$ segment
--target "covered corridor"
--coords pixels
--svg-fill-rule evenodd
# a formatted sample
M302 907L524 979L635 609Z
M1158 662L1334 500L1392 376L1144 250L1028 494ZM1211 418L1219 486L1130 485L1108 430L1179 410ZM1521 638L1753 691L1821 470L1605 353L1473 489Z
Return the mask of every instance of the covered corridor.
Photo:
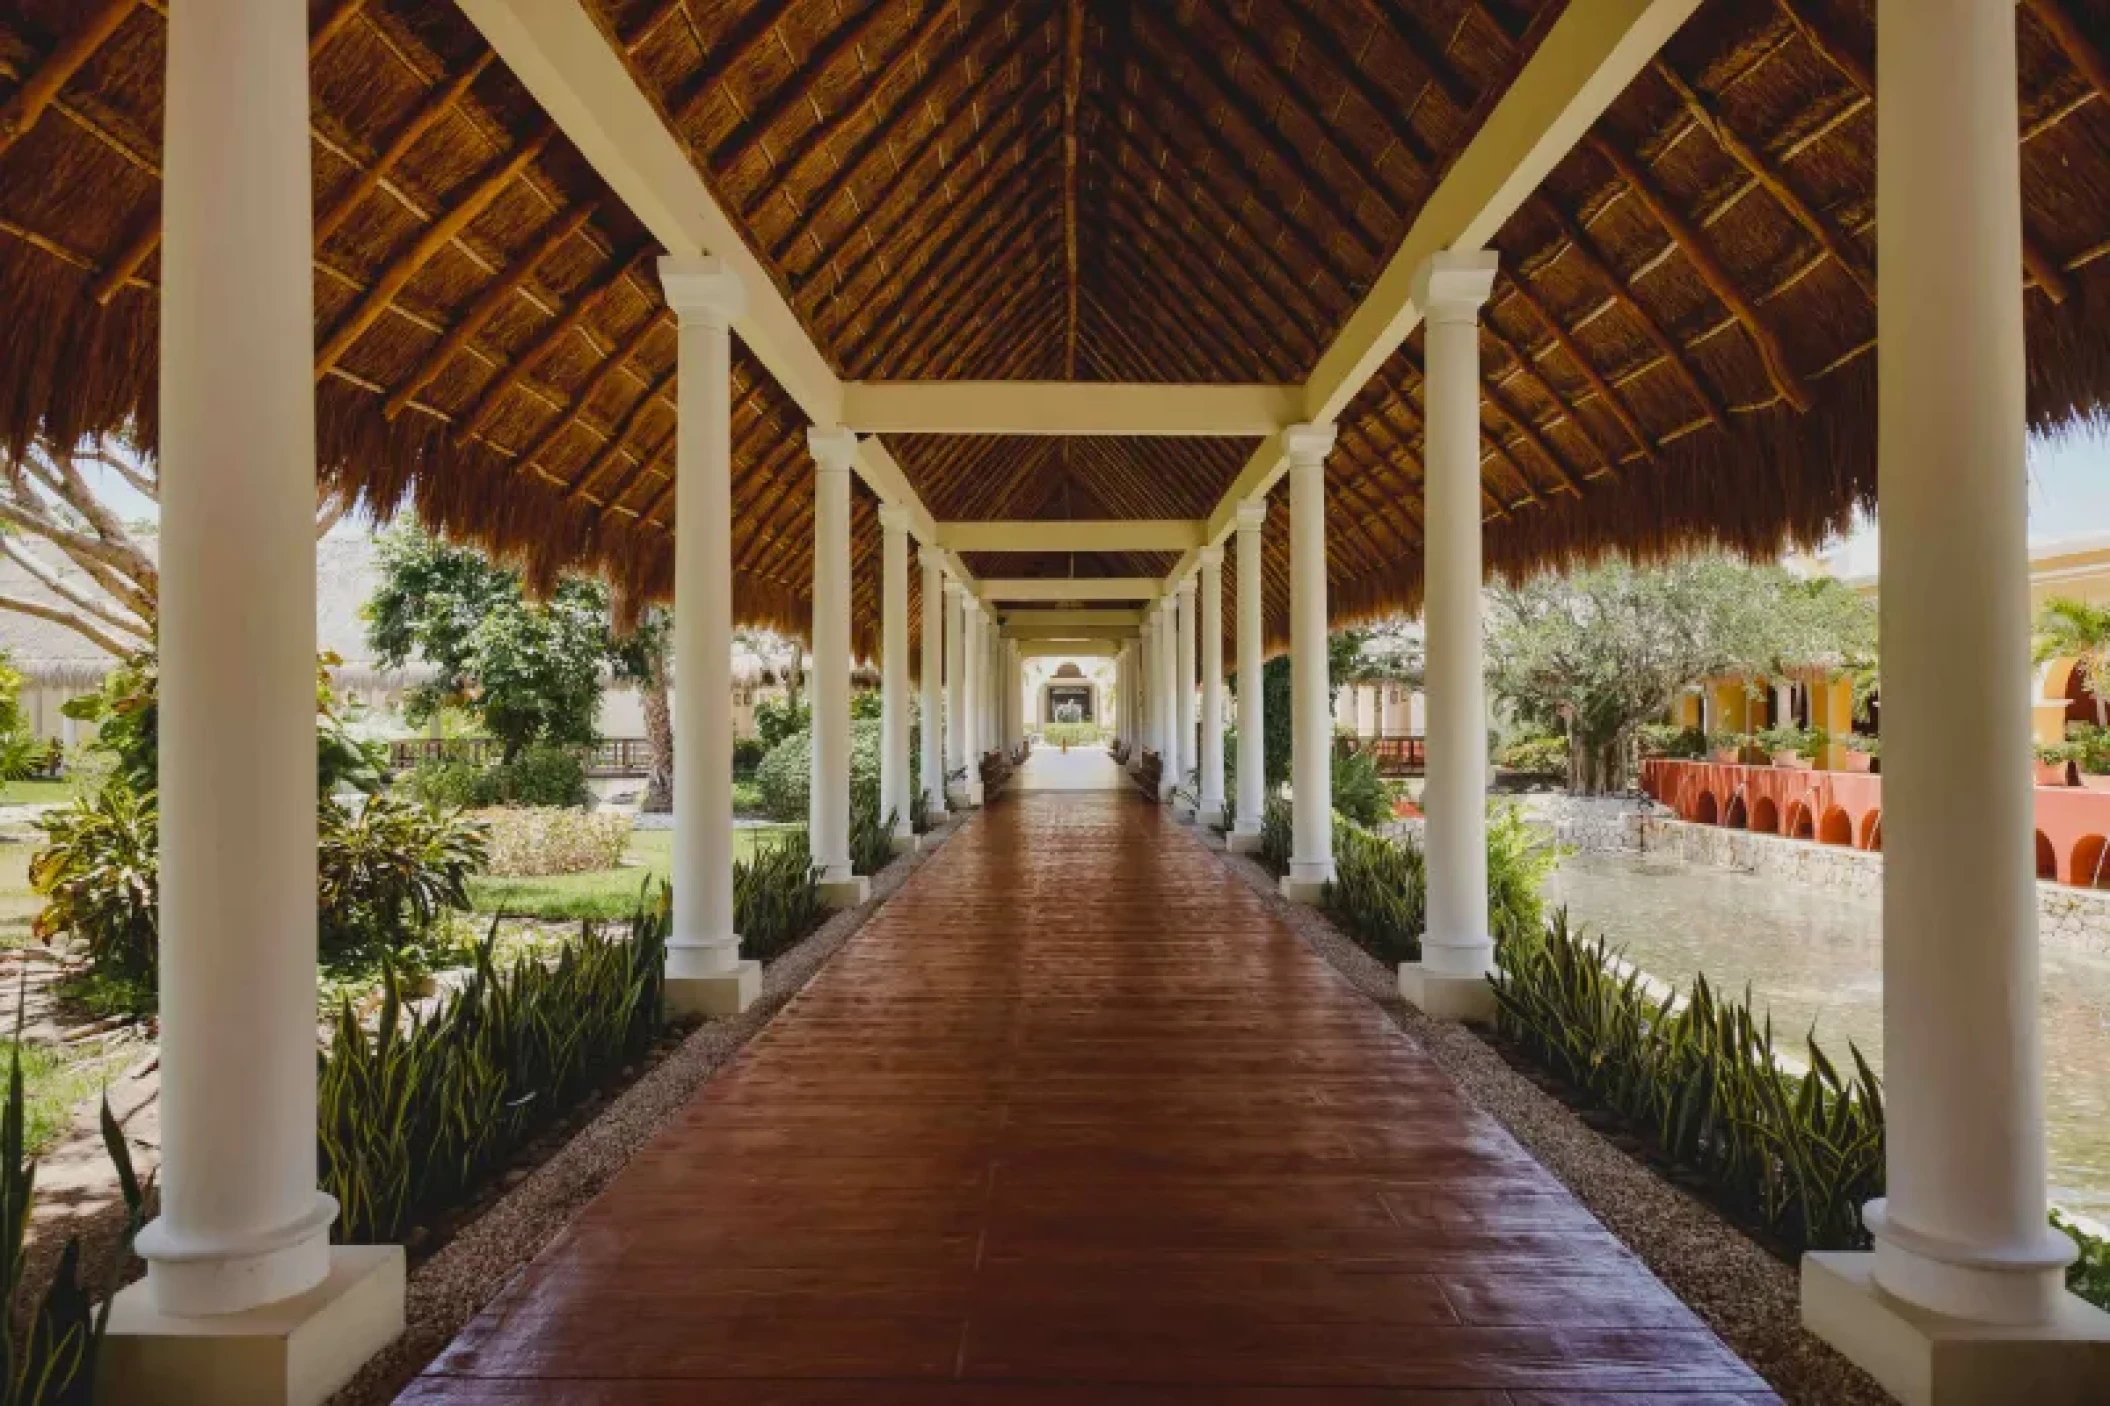
M1771 1393L1545 1171L1182 827L1133 791L1003 798L954 836L750 1045L406 1393L408 1402L1089 1402L1246 1400L1180 1389L1268 1387L1268 1403L1590 1401L1594 1394L1675 1390L1711 1400L1772 1401Z

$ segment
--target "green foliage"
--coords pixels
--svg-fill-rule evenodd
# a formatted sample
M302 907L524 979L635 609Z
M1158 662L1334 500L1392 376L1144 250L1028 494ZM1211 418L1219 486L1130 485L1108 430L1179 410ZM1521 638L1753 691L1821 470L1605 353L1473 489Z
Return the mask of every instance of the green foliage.
M419 761L403 779L401 785L409 796L423 804L437 808L462 809L475 805L477 786L483 770L464 760L427 759Z
M732 768L735 777L750 777L767 754L771 746L759 736L738 738L734 740L732 751Z
M110 977L152 988L158 963L158 815L153 792L140 793L115 780L69 806L46 812L34 822L45 836L28 869L32 889L46 901L31 929L46 944L61 936L73 936L85 945L94 968Z
M1054 748L1066 746L1082 747L1101 745L1106 739L1106 729L1098 723L1078 721L1074 722L1058 722L1046 724L1039 730L1043 745Z
M1779 567L1749 565L1720 554L1700 554L1655 569L1612 563L1559 576L1543 575L1516 586L1490 586L1488 594L1490 684L1520 719L1572 739L1575 783L1585 792L1622 789L1640 725L1663 716L1679 690L1695 680L1726 675L1774 675L1808 669L1851 670L1873 658L1876 642L1874 604L1833 580L1798 581Z
M4 652L0 652L0 781L19 781L48 770L56 754L56 746L36 737L20 705L20 694L25 678Z
M123 661L105 677L99 691L69 700L60 707L63 715L98 726L94 747L114 759L113 774L138 792L152 792L158 785L158 659L151 651L144 651Z
M811 722L810 704L795 696L782 699L763 698L754 705L754 718L758 738L765 754L793 735L810 732Z
M1257 862L1278 878L1288 874L1294 843L1292 803L1277 795L1270 795L1263 806L1260 833L1260 846L1255 855Z
M2041 606L2033 626L2032 663L2039 665L2067 656L2076 659L2076 670L2085 689L2097 696L2097 725L2110 724L2101 699L2110 698L2110 605L2100 605L2065 597L2051 597Z
M879 721L883 715L883 696L879 690L866 688L852 691L849 703L850 716L853 722L862 720Z
M356 949L393 951L426 936L443 912L469 910L468 878L485 867L489 854L489 830L481 821L383 795L370 798L356 812L325 799L318 808L318 921L320 945L325 957Z
M734 865L734 920L745 958L768 962L826 921L828 911L820 895L806 832L799 830L759 843L748 860Z
M792 823L808 817L811 779L811 736L803 731L789 735L775 745L757 770L754 778L761 792L764 812L772 819ZM878 787L881 741L879 720L858 719L851 724L851 784L853 795L860 786ZM915 747L912 741L911 767L913 772Z
M2075 722L2066 726L2066 738L2073 745L2082 771L2097 775L2110 773L2110 730L2092 724Z
M892 833L898 814L881 815L879 785L875 781L869 785L853 787L850 805L850 855L853 872L860 875L875 875L893 861Z
M672 914L664 886L657 895L642 891L627 939L605 936L589 923L552 964L524 953L502 974L494 961L497 923L477 950L472 979L428 1016L404 1015L397 976L388 971L378 1020L369 1032L348 1001L341 1004L318 1078L320 1182L342 1208L332 1233L341 1243L399 1242L419 1221L458 1204L532 1135L645 1049L662 1022L662 964Z
M1568 772L1570 749L1566 738L1542 733L1521 736L1509 742L1496 756L1497 763L1508 770L1529 775L1564 775Z
M2074 1242L2078 1256L2066 1273L2066 1286L2071 1291L2099 1308L2110 1309L2110 1241L2091 1235L2055 1208L2050 1215L2050 1223Z
M531 742L592 743L604 663L624 669L641 646L636 635L619 642L611 632L608 588L596 580L575 576L562 579L546 601L531 601L518 572L496 565L480 551L449 545L406 524L381 535L377 559L382 581L366 608L370 640L385 667L403 667L415 653L435 667L438 677L412 691L405 714L416 725L450 703L467 708L511 760Z
M736 779L732 782L732 808L735 814L740 816L763 815L767 809L760 785L752 779Z
M1790 724L1760 730L1754 737L1755 744L1768 754L1787 753L1799 755L1815 755L1812 751L1813 737L1817 735L1813 730Z
M1422 846L1408 840L1391 840L1337 818L1334 828L1335 880L1324 889L1323 905L1344 932L1380 961L1392 965L1418 960L1426 924L1426 874Z
M1812 1039L1806 1043L1810 1073L1798 1077L1776 1064L1771 1025L1743 1002L1720 999L1702 977L1681 1008L1672 993L1656 1000L1643 989L1638 971L1616 972L1606 942L1573 934L1563 912L1538 929L1520 929L1501 936L1496 987L1499 1027L1557 1075L1651 1136L1666 1159L1705 1178L1732 1210L1754 1222L1789 1251L1865 1248L1870 1241L1859 1217L1863 1203L1883 1190L1883 1111L1878 1080L1855 1049L1852 1074L1843 1077Z
M582 807L592 799L586 780L585 763L579 752L569 747L537 743L523 748L512 760L495 764L477 773L471 791L471 803L477 807L514 806Z
M1677 724L1657 722L1642 724L1636 729L1641 753L1644 757L1695 759L1703 758L1708 754L1709 742L1705 733L1697 727L1681 727Z
M1331 758L1331 799L1335 813L1359 825L1374 826L1382 824L1392 817L1393 793L1378 772L1374 757L1366 752L1347 752L1335 748Z

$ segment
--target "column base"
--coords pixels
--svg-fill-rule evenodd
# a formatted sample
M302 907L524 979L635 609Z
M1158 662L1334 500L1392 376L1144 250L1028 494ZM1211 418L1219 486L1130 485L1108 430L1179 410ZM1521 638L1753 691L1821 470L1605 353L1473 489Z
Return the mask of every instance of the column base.
M869 879L865 876L851 875L839 878L823 878L818 881L818 892L824 904L832 909L845 909L860 906L870 898Z
M899 855L919 853L922 843L922 837L912 832L898 833L891 837L892 852Z
M1403 963L1398 970L1400 994L1406 1002L1431 1017L1473 1024L1492 1024L1498 1011L1493 988L1484 975L1461 976L1429 971L1425 963Z
M1881 1289L1874 1280L1874 1253L1806 1253L1801 1268L1802 1324L1872 1376L1906 1406L1988 1406L2027 1400L2033 1406L2075 1406L2103 1399L2103 1384L2110 1381L2110 1314L2062 1290L2049 1323L2030 1326L1998 1326L1947 1317L1898 1300Z
M403 1249L396 1246L331 1246L328 1275L318 1287L283 1301L240 1313L202 1318L176 1318L156 1312L144 1281L125 1288L114 1299L98 1380L97 1400L137 1406L168 1406L209 1401L221 1406L317 1406L340 1388L372 1357L404 1331L406 1269Z
M1332 861L1301 861L1293 858L1290 865L1290 873L1279 880L1279 889L1281 896L1293 902L1316 905L1322 901L1325 888L1335 878Z
M1213 828L1220 827L1223 823L1223 805L1221 801L1212 802L1204 798L1197 810L1194 817L1197 824Z
M703 976L677 976L670 973L664 983L664 997L667 1015L677 1018L722 1018L744 1013L760 998L762 984L762 965L756 960L741 960L731 970Z
M1259 852L1262 847L1263 837L1258 830L1248 832L1234 829L1227 836L1227 850L1235 854L1250 854Z

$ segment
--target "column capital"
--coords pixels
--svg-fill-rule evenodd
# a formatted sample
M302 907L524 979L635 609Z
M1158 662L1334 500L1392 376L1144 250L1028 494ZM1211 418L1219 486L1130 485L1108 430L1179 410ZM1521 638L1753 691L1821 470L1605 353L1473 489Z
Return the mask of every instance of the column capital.
M877 514L879 523L884 530L898 532L907 532L911 525L912 514L905 506L889 502L883 502L879 505Z
M965 594L964 585L958 580L948 574L943 584L944 595L957 600Z
M943 549L929 543L918 543L917 558L920 565L927 569L937 569L941 571L945 570L946 558Z
M1282 432L1282 441L1285 451L1293 466L1321 464L1334 445L1336 434L1335 425L1329 423L1300 423L1286 427Z
M1195 577L1190 574L1179 582L1175 588L1175 595L1191 600L1195 595L1197 590L1197 582Z
M658 259L658 270L665 300L682 324L696 324L725 331L746 308L746 296L738 274L726 261L715 256L667 255Z
M809 449L818 472L850 472L856 455L858 442L854 432L841 428L824 429L810 426L808 434Z
M1209 571L1220 570L1224 558L1224 551L1221 545L1212 545L1202 548L1197 555L1198 563L1203 570Z
M1268 516L1269 505L1265 497L1257 497L1240 503L1236 509L1235 518L1237 529L1241 532L1260 532Z
M1447 250L1432 254L1416 269L1412 281L1412 298L1429 323L1474 322L1491 294L1499 257L1493 250Z

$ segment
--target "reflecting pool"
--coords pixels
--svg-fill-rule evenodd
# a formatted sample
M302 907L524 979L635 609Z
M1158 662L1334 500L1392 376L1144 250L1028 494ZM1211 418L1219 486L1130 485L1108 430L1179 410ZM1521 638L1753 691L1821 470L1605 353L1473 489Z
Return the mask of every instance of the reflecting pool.
M1568 857L1549 885L1549 900L1566 906L1578 925L1605 934L1648 974L1684 989L1698 970L1727 993L1749 986L1756 1005L1772 1011L1777 1044L1792 1053L1812 1026L1820 1044L1843 1065L1848 1040L1882 1070L1880 901L1683 862L1665 855L1592 853ZM2053 1199L2098 1220L2110 1220L2110 958L2047 945L2042 954L2042 988Z

